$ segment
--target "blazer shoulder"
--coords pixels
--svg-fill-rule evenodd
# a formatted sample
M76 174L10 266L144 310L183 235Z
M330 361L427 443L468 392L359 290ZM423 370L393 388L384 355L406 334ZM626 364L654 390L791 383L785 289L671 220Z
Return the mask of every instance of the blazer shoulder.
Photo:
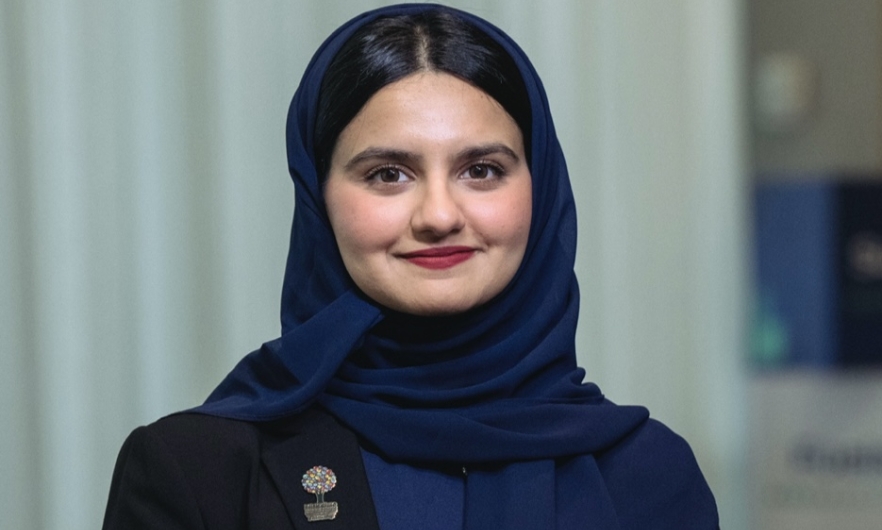
M598 456L597 462L611 496L623 521L623 528L717 529L719 524L715 499L699 467L693 452L687 441L659 421L650 418L640 427L615 446Z
M167 416L137 430L143 431L140 435L154 438L161 441L172 452L196 458L208 458L219 452L229 456L229 450L239 448L245 450L258 448L264 431L259 424L195 413L184 412Z
M181 412L164 417L143 428L148 434L162 440L169 450L189 458L203 459L223 457L225 460L238 455L251 457L262 451L294 436L311 432L321 425L335 421L324 412L314 408L297 414L273 421L253 421L232 419L192 412Z
M146 426L138 427L129 435L120 451L112 480L104 526L105 530L121 528L161 528L165 529L226 528L235 529L253 527L255 512L248 503L270 503L270 514L278 520L286 519L272 488L262 487L268 480L262 467L262 455L270 448L283 443L299 432L310 430L319 416L309 413L273 422L261 423L236 420L185 412L168 416Z
M681 467L690 467L695 460L694 455L687 441L658 420L650 418L613 447L600 454L599 462L602 466L622 468L638 473L658 472L667 474Z

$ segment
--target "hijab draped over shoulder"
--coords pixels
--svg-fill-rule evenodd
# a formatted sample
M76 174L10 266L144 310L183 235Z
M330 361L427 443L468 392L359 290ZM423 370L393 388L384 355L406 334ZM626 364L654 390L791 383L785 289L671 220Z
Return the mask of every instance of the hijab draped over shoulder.
M583 383L584 371L576 366L575 341L579 295L573 268L576 249L576 223L573 194L541 81L524 53L507 35L482 19L449 8L427 4L408 4L379 9L356 17L335 31L318 49L307 68L291 104L287 121L287 156L296 199L281 307L282 335L244 358L196 412L255 422L279 419L316 405L325 409L356 434L363 445L389 460L414 464L450 463L470 466L466 487L466 528L582 528L575 521L613 521L612 509L602 495L602 479L593 455L610 449L648 420L644 408L616 406L606 400L596 385ZM489 303L458 316L420 317L392 312L369 299L358 290L344 268L328 218L314 158L314 130L322 76L338 50L357 29L379 17L412 14L444 8L486 33L512 56L524 80L531 104L530 161L533 191L532 223L524 260L509 286Z

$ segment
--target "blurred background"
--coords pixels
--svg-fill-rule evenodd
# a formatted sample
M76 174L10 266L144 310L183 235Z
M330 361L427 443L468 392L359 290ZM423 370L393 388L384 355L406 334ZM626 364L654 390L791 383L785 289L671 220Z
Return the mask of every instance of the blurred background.
M641 403L690 442L717 497L725 529L879 528L882 475L882 384L874 371L874 316L882 304L871 289L882 253L872 230L882 206L870 200L882 160L882 0L671 0L464 0L446 2L493 21L522 45L544 79L579 207L580 362L610 398L619 403ZM287 107L310 56L332 29L364 10L393 2L359 0L282 0L226 1L0 0L0 529L91 529L100 527L116 453L132 428L201 402L241 356L279 335L278 308L293 202L283 143ZM848 345L843 300L858 300L860 345ZM856 248L863 277L843 277L838 248ZM850 225L865 238L839 244ZM842 212L866 212L847 222Z

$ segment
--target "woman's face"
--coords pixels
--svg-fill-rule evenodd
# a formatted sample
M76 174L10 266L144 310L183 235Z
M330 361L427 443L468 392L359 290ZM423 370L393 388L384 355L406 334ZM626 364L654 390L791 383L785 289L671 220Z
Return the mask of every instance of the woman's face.
M340 134L333 152L325 192L328 214L346 269L362 292L386 307L411 314L438 315L462 312L489 301L509 283L521 263L527 243L532 211L532 187L520 130L509 114L487 94L448 74L429 72L414 74L380 89Z

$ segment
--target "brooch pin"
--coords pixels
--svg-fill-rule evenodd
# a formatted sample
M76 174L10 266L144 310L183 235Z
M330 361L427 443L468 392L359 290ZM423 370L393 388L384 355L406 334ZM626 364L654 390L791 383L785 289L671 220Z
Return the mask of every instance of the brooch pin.
M338 512L338 506L336 502L324 502L324 495L335 487L337 479L333 471L325 466L315 466L305 472L302 478L301 484L305 491L316 495L316 503L309 503L304 505L304 513L308 521L312 522L335 519Z

